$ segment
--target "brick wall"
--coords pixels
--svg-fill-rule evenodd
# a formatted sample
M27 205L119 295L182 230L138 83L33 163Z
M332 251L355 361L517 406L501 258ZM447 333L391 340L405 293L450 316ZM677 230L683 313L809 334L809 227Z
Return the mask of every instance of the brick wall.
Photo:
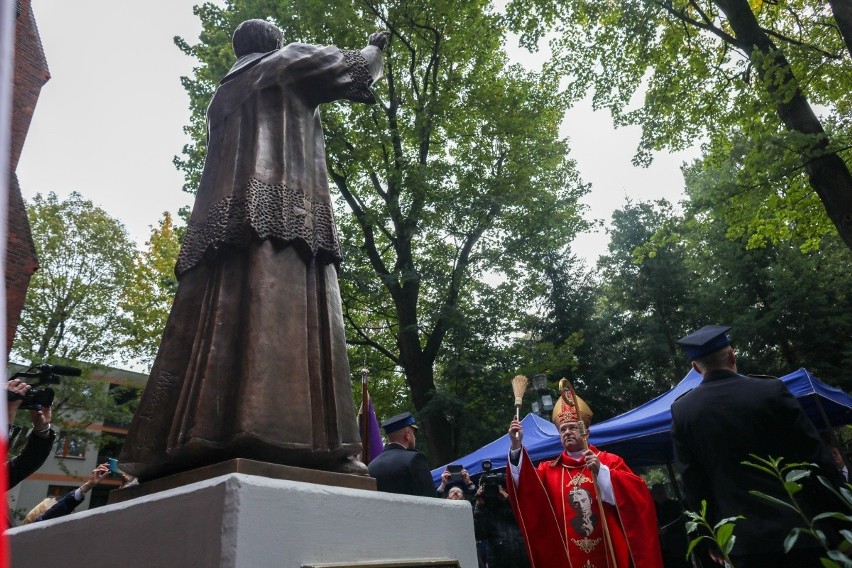
M16 35L14 83L12 110L12 132L10 148L7 242L5 275L6 295L7 340L6 353L10 350L20 318L31 276L39 266L17 176L15 172L41 89L50 77L39 34L29 0L16 1Z
M7 245L5 277L6 291L6 336L7 340L6 353L9 353L20 318L31 276L38 267L37 258L21 192L16 174L12 173L9 188Z
M29 0L21 0L21 7L16 23L15 69L12 114L12 135L10 151L11 157L9 171L15 172L41 89L50 77L41 41Z

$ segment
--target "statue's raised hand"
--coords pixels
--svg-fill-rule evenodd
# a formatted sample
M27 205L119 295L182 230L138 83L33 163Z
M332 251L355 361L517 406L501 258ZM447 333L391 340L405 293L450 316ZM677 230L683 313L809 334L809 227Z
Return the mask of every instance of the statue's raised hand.
M378 47L380 50L384 50L388 42L389 36L389 32L385 31L380 31L382 32L377 32L370 35L368 44L374 46Z

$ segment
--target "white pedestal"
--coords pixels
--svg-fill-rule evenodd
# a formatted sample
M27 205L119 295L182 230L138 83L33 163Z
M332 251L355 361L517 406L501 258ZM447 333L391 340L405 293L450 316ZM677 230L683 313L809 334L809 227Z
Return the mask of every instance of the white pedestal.
M320 566L452 566L456 560L461 568L477 568L472 511L468 502L399 495L232 473L181 487L52 520L8 530L12 568L58 566L65 568L92 568L96 566L147 567L207 567L296 568Z

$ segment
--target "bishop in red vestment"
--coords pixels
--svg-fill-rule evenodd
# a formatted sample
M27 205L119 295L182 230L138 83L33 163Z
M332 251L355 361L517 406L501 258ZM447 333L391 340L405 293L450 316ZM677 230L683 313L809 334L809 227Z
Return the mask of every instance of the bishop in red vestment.
M587 445L587 429L592 413L583 400L564 391L554 410L553 420L558 426L564 451L555 460L534 466L522 445L523 431L519 420L513 420L509 429L512 445L509 456L509 465L512 481L506 484L518 524L525 538L532 568L663 568L653 499L643 480L631 471L620 457Z

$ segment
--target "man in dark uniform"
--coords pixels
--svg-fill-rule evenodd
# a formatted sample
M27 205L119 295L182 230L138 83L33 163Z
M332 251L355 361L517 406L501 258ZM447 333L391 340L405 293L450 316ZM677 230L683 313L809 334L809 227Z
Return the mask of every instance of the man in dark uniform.
M794 567L801 568L821 566L819 558L824 552L814 538L802 535L789 553L784 554L784 540L793 528L803 526L804 522L794 511L771 504L748 493L754 489L788 503L786 494L779 481L765 473L740 463L745 460L754 461L750 454L765 458L783 458L785 463L805 462L819 464L819 473L836 484L839 480L828 451L812 423L781 380L749 377L737 373L736 359L727 334L730 327L714 325L705 327L677 341L692 361L693 368L704 376L701 384L675 401L672 406L672 434L675 458L685 486L687 502L691 510L698 511L702 500L707 500L709 521L713 524L725 518L743 515L734 526L735 544L730 555L736 568ZM804 480L805 489L795 496L810 517L833 506L822 493L820 484L814 479ZM713 551L707 551L721 565L720 555Z
M415 436L417 428L414 418L409 411L381 422L388 441L382 453L369 463L369 474L377 480L377 490L385 492L430 497L435 497L435 488L427 461L423 454L415 450L416 442Z

